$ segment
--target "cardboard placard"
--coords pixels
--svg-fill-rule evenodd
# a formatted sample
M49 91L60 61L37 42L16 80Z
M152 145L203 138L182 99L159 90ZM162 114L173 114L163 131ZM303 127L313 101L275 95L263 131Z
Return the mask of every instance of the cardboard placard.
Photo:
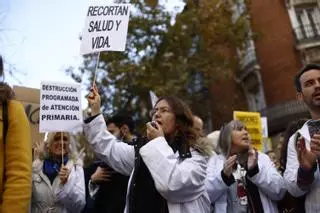
M40 99L40 121L39 132L56 132L65 131L70 132L82 125L81 93L81 84L74 84L51 82L41 82Z
M13 86L13 89L15 93L16 99L17 100L21 102L24 106L26 114L30 124L31 134L31 138L33 143L40 141L42 142L44 138L44 134L39 133L39 122L40 102L40 90L38 89L25 87L17 86Z
M92 2L88 8L84 27L81 38L81 42L80 53L84 55L85 54L104 51L124 51L125 49L129 18L130 14L130 4L109 4L104 1L102 2Z

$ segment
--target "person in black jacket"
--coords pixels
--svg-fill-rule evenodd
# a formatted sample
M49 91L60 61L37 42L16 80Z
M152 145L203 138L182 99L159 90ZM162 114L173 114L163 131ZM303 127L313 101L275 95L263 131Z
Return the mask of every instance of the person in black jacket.
M86 198L87 202L85 210L82 212L87 213L123 213L125 205L125 201L128 181L129 177L116 172L101 160L97 159L89 167L85 168L86 194ZM118 139L130 144L134 137L132 133L134 126L131 117L122 115L117 115L112 117L106 121L108 131L115 135Z

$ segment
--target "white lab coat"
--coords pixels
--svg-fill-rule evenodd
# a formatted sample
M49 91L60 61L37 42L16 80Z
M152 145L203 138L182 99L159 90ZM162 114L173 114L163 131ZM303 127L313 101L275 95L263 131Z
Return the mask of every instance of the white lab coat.
M259 172L255 175L253 177L249 178L258 188L261 200L263 206L264 212L269 213L277 213L278 211L275 201L282 199L286 191L283 179L276 169L273 165L269 157L265 154L259 152L258 157L258 162ZM225 156L220 154L212 156L208 163L207 174L206 187L212 204L213 204L215 213L223 213L227 212L227 193L228 187L221 177L221 172L223 168L225 160Z
M79 213L84 208L85 204L85 187L83 167L73 164L72 160L69 160L66 166L71 170L67 181L63 186L60 182L59 175L55 178L52 185L51 184L49 178L44 174L42 170L43 166L43 161L38 159L33 162L32 187L32 192L31 213L41 213L45 212L52 213Z
M317 168L314 174L314 180L312 184L304 191L299 188L297 184L297 176L299 165L299 163L295 145L296 141L295 138L297 133L290 137L288 145L287 154L287 160L286 169L284 173L284 177L287 188L290 194L297 197L306 194L305 207L306 213L311 213L320 212L320 186L319 167L317 163ZM298 131L305 140L306 148L310 151L310 140L311 140L307 123L308 123L308 120Z
M210 201L207 193L205 189L205 185L207 158L201 155L196 150L191 150L192 157L181 160L177 151L175 154L172 149L167 143L164 137L159 137L150 141L140 149L140 154L142 158L149 170L155 183L156 190L167 200L169 213L210 213ZM125 175L133 175L135 155L134 147L125 143L117 142L117 140L112 134L108 132L102 115L99 115L89 123L84 125L84 130L88 140L91 144L95 152L101 160L103 160L115 170ZM128 213L128 194L127 197L126 207L124 212ZM128 185L130 187L131 176Z

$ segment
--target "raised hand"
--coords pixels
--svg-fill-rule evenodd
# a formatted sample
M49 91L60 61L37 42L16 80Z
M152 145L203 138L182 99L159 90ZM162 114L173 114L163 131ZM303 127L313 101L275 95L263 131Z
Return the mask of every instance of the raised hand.
M310 151L306 149L305 140L304 138L300 138L297 142L296 151L297 149L299 164L300 162L300 167L301 167L305 170L311 170L315 164L317 159L316 151L314 147L313 149L315 150L311 151Z
M90 107L91 109L91 115L94 116L100 113L101 101L101 99L96 86L95 84L90 90L90 92L87 99Z
M152 126L151 122L149 122L145 125L147 125L147 136L149 140L151 140L158 137L163 136L164 136L164 133L162 128L157 122L153 122L153 125L156 125L154 126Z
M223 172L227 177L230 177L232 175L233 169L237 159L237 155L233 155L229 157L228 158L224 163Z
M33 150L34 160L39 159L42 152L44 152L44 142L41 142L39 141L34 143L32 149L33 147Z
M252 169L257 165L258 161L258 151L256 149L252 148L250 148L248 152L248 163L247 161L248 170L251 170Z

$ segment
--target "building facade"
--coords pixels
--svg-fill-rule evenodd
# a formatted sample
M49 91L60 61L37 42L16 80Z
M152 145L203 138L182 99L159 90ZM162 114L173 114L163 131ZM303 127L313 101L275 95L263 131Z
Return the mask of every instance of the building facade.
M242 88L246 97L249 111L259 111L264 116L268 117L269 134L274 135L285 130L286 126L290 121L309 116L305 105L296 101L296 93L293 82L293 78L305 63L320 63L320 0L253 0L249 2L250 14L250 24L252 31L257 35L255 40L249 42L240 67L236 75L237 82ZM241 6L238 6L237 11L241 10Z

